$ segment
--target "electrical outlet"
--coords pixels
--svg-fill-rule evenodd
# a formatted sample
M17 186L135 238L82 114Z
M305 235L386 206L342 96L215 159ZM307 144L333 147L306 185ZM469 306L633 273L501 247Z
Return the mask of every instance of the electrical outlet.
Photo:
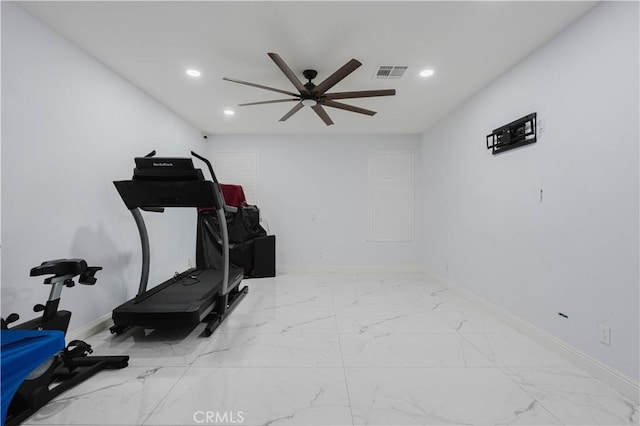
M611 344L611 330L609 326L605 324L601 324L600 327L600 341L602 344L609 345Z

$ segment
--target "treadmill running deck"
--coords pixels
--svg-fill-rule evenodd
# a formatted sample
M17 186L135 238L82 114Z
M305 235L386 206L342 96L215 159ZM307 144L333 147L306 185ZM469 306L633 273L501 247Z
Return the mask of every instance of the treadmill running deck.
M211 269L200 270L195 268L186 271L150 289L141 295L121 305L113 310L112 318L115 326L139 326L152 328L193 325L202 321L212 310L215 306L217 297L222 293L223 271ZM230 268L229 275L229 290L240 284L243 277L243 270L239 268Z

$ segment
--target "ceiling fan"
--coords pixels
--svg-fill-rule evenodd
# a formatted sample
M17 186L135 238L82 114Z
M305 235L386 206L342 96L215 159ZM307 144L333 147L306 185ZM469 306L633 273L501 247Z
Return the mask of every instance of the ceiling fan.
M356 91L327 93L327 91L363 64L353 58L319 84L315 85L312 81L317 75L317 71L309 69L303 71L303 76L309 81L303 84L277 53L268 53L269 56L292 83L299 92L298 94L288 91L239 80L224 77L223 80L246 85L289 95L291 98L257 102L239 104L239 106L257 105L286 102L297 102L295 106L284 115L279 121L285 121L298 111L304 106L309 106L323 121L327 126L334 124L323 106L341 109L371 116L376 115L375 111L353 106L335 101L339 99L346 99L367 97L388 96L395 96L395 89Z

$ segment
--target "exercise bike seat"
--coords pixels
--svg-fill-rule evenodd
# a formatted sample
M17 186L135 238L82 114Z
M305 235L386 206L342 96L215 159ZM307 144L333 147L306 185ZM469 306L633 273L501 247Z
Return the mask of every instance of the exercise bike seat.
M31 269L30 276L53 275L56 277L68 275L78 275L84 273L88 267L86 261L82 259L57 259L55 260L45 261L40 265Z

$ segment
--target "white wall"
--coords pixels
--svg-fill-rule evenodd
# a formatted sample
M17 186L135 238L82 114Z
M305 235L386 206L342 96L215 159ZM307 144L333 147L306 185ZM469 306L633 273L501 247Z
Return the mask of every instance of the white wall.
M0 224L2 223L2 219L1 215L2 209L2 201L1 192L2 184L1 186L2 178L2 169L1 164L2 166L1 154L2 150L0 145ZM2 232L2 228L0 225L0 283L1 281L1 265L2 267L1 244L2 238L1 236ZM0 82L2 78L2 61L1 48L0 51ZM2 125L2 120L0 116L0 141L1 143ZM0 24L2 19L2 7L0 7ZM2 89L0 84L0 99L2 99ZM1 27L0 30L0 44L2 39L1 34ZM1 109L1 103L0 105L0 111Z
M277 240L277 265L303 268L368 266L384 267L389 266L414 267L420 263L421 214L415 213L415 240L408 242L367 242L368 228L367 172L369 150L405 150L413 153L416 176L414 180L416 212L421 212L420 135L307 135L303 136L281 135L260 136L246 135L213 135L208 140L208 153L212 158L216 151L258 151L258 174L257 203ZM224 176L218 177L224 182Z
M32 306L45 300L49 292L40 278L29 278L29 269L44 260L67 257L85 258L90 264L104 266L95 287L79 286L64 290L61 307L73 311L71 331L107 313L134 294L138 286L141 262L139 237L133 220L114 188L112 181L131 178L134 157L156 149L159 154L188 156L191 149L203 151L203 145L199 131L13 4L2 1L2 315L17 311L25 319L33 317ZM195 254L195 213L190 210L172 210L148 220L152 254L151 285L167 278L176 270L183 270Z
M48 292L39 279L28 277L29 268L49 258L82 257L105 268L94 288L79 286L64 291L62 307L75 312L71 330L101 316L134 294L139 278L140 250L136 227L110 181L130 177L133 157L155 149L161 154L186 155L191 148L211 155L216 151L258 150L258 204L278 239L278 264L296 267L349 266L412 266L422 262L427 268L492 301L637 380L638 376L638 115L638 4L603 3L565 32L503 76L420 138L412 135L344 136L212 136L204 145L197 130L9 2L2 2L2 315L15 311L28 318L32 304L42 302ZM415 159L415 241L399 243L367 243L367 152L384 149L412 151ZM153 259L151 283L164 278L194 258L194 212L176 210L148 219ZM484 137L492 128L536 110L547 128L537 144L493 157L484 147ZM612 345L607 347L598 342L600 322L612 327ZM565 312L570 319L562 319L556 312Z
M638 382L639 338L639 184L639 59L638 2L604 2L532 55L491 84L423 136L424 215L425 264L428 269L511 312ZM485 148L485 136L496 127L535 111L546 127L538 143L494 156ZM602 322L611 328L611 346L599 343L599 326ZM568 314L568 319L561 318L557 312Z

